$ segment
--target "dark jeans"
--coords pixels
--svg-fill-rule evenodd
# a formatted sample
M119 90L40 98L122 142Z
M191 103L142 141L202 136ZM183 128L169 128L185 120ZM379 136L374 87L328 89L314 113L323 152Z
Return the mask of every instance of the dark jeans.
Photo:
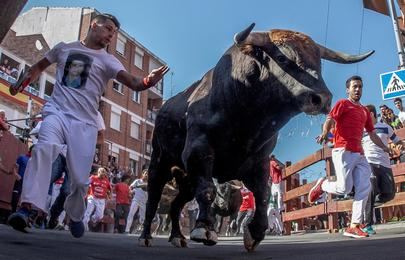
M116 205L115 218L115 227L118 231L119 233L123 233L125 230L127 218L129 213L130 205L126 204L118 204ZM120 225L119 221L120 219L124 219L125 221L124 225Z
M67 196L69 195L70 191L70 187L68 177L68 171L65 157L61 155L59 155L53 163L52 166L52 172L50 186L49 191L50 195L52 191L52 186L55 181L62 177L64 171L65 175L64 180L61 187L60 192L54 203L52 205L50 210L50 214L52 219L57 219L64 209L64 204Z
M368 200L366 205L365 214L365 223L363 224L369 225L373 224L373 216L375 204L377 203L379 204L387 202L391 200L395 197L395 184L393 174L391 168L387 168L380 165L370 163L372 171L372 176L370 180L371 182L371 189Z

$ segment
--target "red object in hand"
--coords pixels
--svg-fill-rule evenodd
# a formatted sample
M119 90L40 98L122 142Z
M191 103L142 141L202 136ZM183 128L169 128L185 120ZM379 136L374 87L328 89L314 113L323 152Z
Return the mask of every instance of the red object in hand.
M11 95L13 95L13 96L20 92L21 92L29 85L30 81L30 77L26 78L24 76L24 72L22 72L20 76L20 77L16 83L11 85L9 90Z

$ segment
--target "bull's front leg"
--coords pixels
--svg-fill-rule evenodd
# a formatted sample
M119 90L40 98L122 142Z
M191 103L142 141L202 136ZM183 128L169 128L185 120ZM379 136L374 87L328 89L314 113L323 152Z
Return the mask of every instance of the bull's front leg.
M211 207L216 195L216 188L212 180L212 169L214 158L213 150L210 147L206 138L201 136L195 139L190 143L186 142L186 146L182 156L186 166L186 170L189 174L193 184L195 184L195 196L199 206L199 215L195 226L190 235L190 239L195 241L204 243L206 245L215 245L217 242L217 235L214 228L215 219Z
M243 181L245 185L249 190L253 192L255 199L255 203L256 209L252 220L244 229L244 244L246 249L250 252L254 250L258 246L265 236L265 232L268 228L267 213L267 209L269 194L269 189L267 184L268 180L268 167L264 167L259 170L255 169L251 172L253 173L244 180ZM263 165L269 165L267 162Z

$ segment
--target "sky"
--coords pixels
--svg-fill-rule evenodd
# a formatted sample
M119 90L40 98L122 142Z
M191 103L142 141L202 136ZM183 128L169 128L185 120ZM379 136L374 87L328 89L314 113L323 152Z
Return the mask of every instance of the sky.
M389 17L364 8L361 0L208 0L201 1L193 0L35 0L29 0L24 9L24 11L36 6L71 7L95 7L98 11L114 14L120 21L123 29L169 65L172 70L165 76L164 97L166 99L183 90L202 77L208 70L214 66L227 48L232 45L234 35L255 21L256 25L255 30L262 31L272 29L289 29L305 33L317 42L330 48L352 54L357 54L372 50L377 51L370 58L360 63L347 65L323 61L323 77L333 96L333 105L338 99L346 98L345 85L346 79L355 74L362 76L364 85L362 103L375 105L386 104L394 109L392 100L383 101L382 97L379 77L381 73L397 70L399 63L392 23ZM273 152L279 160L296 162L313 153L321 147L315 142L315 138L320 132L325 116L312 117L301 114L294 118L281 130L276 148ZM315 167L306 171L309 179L318 177L323 166Z

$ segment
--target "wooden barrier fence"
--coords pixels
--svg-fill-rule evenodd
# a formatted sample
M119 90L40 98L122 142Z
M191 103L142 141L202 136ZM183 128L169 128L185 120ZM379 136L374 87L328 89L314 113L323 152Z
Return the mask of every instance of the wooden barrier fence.
M283 171L283 176L285 192L283 199L285 203L285 211L282 216L286 234L291 234L292 226L292 221L298 222L298 230L303 230L304 220L315 216L326 215L328 219L328 228L331 233L338 229L338 213L351 211L352 207L352 200L336 200L332 199L332 195L328 194L324 203L312 206L303 207L302 201L307 202L307 196L310 190L316 182L316 180L310 183L299 184L299 172L310 166L323 161L325 162L326 176L330 179L333 175L333 166L331 156L331 149L325 146L323 148L294 164L287 163ZM397 191L400 191L399 185L405 181L405 163L399 163L392 166L395 182L397 187ZM394 199L384 204L380 207L384 208L401 205L405 205L405 192L401 192L397 192ZM405 128L395 132L403 141L405 138Z

